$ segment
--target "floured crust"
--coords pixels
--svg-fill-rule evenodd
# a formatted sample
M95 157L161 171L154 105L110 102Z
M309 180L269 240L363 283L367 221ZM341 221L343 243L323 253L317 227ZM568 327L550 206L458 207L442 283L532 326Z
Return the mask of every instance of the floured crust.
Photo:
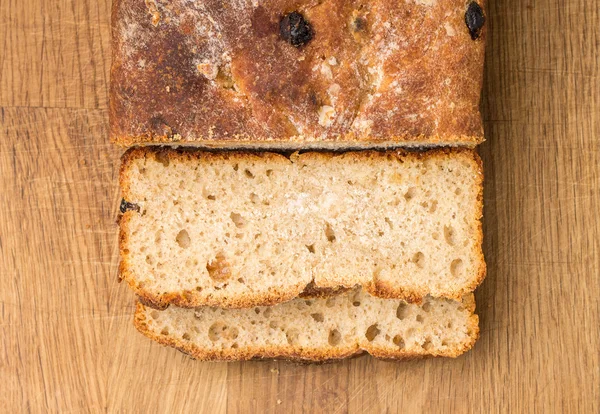
M110 124L112 141L125 146L155 143L200 145L213 148L250 147L287 149L314 148L340 149L410 145L458 145L473 146L483 141L483 127L478 109L483 73L485 25L478 39L472 40L464 19L468 3L463 0L415 0L399 2L388 0L316 2L283 0L223 2L216 0L193 2L182 0L114 0L112 16L112 62L110 94ZM315 35L305 46L295 47L283 40L279 32L279 22L285 14L293 11L301 13L312 26Z
M216 297L202 295L195 291L171 292L158 294L147 289L139 283L138 277L132 269L128 238L130 220L137 211L126 211L120 221L120 231L119 242L121 262L119 267L120 279L125 280L143 304L159 309L164 309L171 304L182 307L211 306L229 308L242 308L274 304L287 301L303 294L316 296L342 291L355 286L315 286L314 282L304 283L300 282L285 289L274 288L268 292L256 293L249 295L232 295ZM451 155L458 156L475 165L475 169L478 173L478 181L473 184L477 187L477 196L474 221L477 225L474 245L476 250L474 254L478 267L475 271L476 276L471 283L453 291L447 291L438 296L459 300L463 295L474 290L484 279L486 272L486 267L482 249L483 235L481 221L483 210L482 194L483 172L480 158L474 151L465 149L446 149L430 150L426 152L389 151L382 154L402 160L426 158L430 159L441 158ZM120 177L122 197L127 200L130 193L128 171L132 163L140 157L160 157L169 161L188 162L197 162L201 159L226 159L244 157L252 159L259 158L265 162L280 160L290 161L283 155L272 153L220 152L210 152L180 149L176 150L157 147L130 148L123 156ZM374 279L363 287L373 296L385 298L396 298L418 303L431 292L425 290L407 289L392 285L381 280ZM319 157L325 161L337 156L349 157L361 162L381 157L382 153L373 151L340 154L332 153L316 153L292 154L292 157ZM236 278L243 275L232 275Z
M431 350L409 351L394 347L369 345L362 348L358 346L342 346L318 348L296 347L291 345L263 346L240 348L205 349L189 341L152 331L146 320L146 310L143 304L137 303L134 318L134 325L142 334L162 345L172 347L195 359L205 361L223 361L266 360L273 359L309 363L324 363L357 356L367 353L379 359L390 360L405 360L429 357L450 357L455 358L470 350L479 337L479 319L475 313L475 302L473 294L467 294L462 300L465 307L471 314L467 323L470 334L469 339L459 346L445 351L437 350Z

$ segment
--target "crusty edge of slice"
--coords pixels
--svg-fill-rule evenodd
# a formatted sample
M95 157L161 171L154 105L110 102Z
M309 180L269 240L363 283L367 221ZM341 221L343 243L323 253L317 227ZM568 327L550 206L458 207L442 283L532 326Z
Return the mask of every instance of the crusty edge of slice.
M164 309L172 304L177 306L190 308L202 306L211 306L229 308L244 308L258 306L266 306L291 300L306 291L315 291L313 282L307 284L299 283L284 290L276 289L264 293L224 298L209 298L201 299L196 291L184 291L159 294L149 291L138 283L130 264L130 252L128 246L129 222L135 211L126 211L120 219L119 240L120 260L119 279L126 281L141 302L148 306L158 309ZM394 156L399 159L444 157L451 154L460 156L475 164L475 169L478 173L478 179L474 185L477 186L477 205L475 209L477 230L474 256L478 257L479 266L472 281L458 290L446 292L442 297L458 300L465 294L474 290L483 280L486 274L486 266L482 250L483 236L481 218L483 214L483 171L481 159L474 150L462 148L443 148L419 152L412 152L403 150L385 151L361 151L356 153L308 152L312 156L331 158L337 156L359 156L363 159L376 157L382 154ZM122 157L119 180L123 199L129 201L130 185L128 178L128 169L137 158L155 157L159 155L161 159L195 161L201 158L255 157L262 160L289 159L282 155L275 153L260 153L232 151L228 152L210 152L185 149L174 149L162 147L136 147L128 150ZM419 303L430 293L425 289L408 289L397 287L379 280L372 280L364 285L367 292L375 297L401 299L413 303ZM331 293L329 289L342 290L354 286L323 287L324 293Z
M276 359L307 363L324 363L352 357L367 353L379 359L390 360L401 360L431 357L448 357L455 358L472 349L479 336L479 318L475 313L475 302L473 293L463 296L463 302L467 310L471 313L468 323L471 333L467 341L457 348L442 352L431 352L424 349L420 352L407 351L399 348L394 351L390 351L390 347L376 346L369 346L362 348L358 346L330 347L326 349L310 349L288 345L245 348L209 350L198 346L192 342L151 331L146 323L145 312L145 305L137 301L134 317L134 325L140 333L162 345L174 348L194 359L205 361L235 361Z
M302 135L283 140L256 140L251 137L242 135L233 137L229 139L212 139L207 136L184 137L184 138L156 134L149 132L134 135L121 133L111 126L110 141L123 148L129 148L137 146L145 146L160 145L177 147L183 145L208 149L231 149L269 151L324 150L337 150L342 149L346 151L361 150L387 150L399 148L407 149L421 147L433 148L451 146L473 148L485 141L483 134L475 135L416 135L405 134L389 137L384 140L374 137L367 136L359 137L352 133L340 134L336 140L313 141L305 139ZM116 115L111 111L111 117ZM112 70L116 70L115 64Z

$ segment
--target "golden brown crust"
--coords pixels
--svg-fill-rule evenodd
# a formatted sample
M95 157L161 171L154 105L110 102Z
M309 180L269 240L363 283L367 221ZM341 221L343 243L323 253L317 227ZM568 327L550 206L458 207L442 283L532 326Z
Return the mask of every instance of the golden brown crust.
M331 294L354 286L319 286L318 290L313 289L314 283L296 285L287 289L277 289L264 293L220 298L201 296L197 291L170 292L159 294L150 291L138 283L138 276L131 269L128 244L129 222L133 214L140 214L134 211L126 211L120 221L119 243L121 262L119 267L120 279L125 280L143 303L157 309L164 309L172 304L176 306L190 308L202 306L211 306L229 308L242 308L272 305L290 300L304 293L310 295ZM384 156L397 158L399 160L445 157L451 155L462 157L467 161L475 163L478 179L476 183L478 194L477 198L476 215L473 219L477 224L476 240L474 244L479 266L471 283L457 290L445 292L442 297L459 300L464 295L474 290L485 279L486 267L482 248L483 236L481 219L483 212L483 199L482 195L483 173L481 159L474 150L459 148L439 148L421 152L399 150L380 152L371 150L349 153L315 152L304 153L299 156L295 153L291 155L289 162L301 162L302 157L319 157L325 161L338 156L354 158L362 162ZM224 159L244 157L259 158L267 162L277 160L289 160L281 154L232 151L222 152L214 152L200 151L187 148L174 149L166 147L137 147L127 150L122 157L120 173L120 182L123 199L128 200L130 195L128 171L132 163L139 158L158 157L162 160L196 162L201 159ZM430 292L424 289L419 290L402 288L379 280L374 280L364 286L368 293L376 297L401 299L413 303L420 303Z
M119 0L113 2L112 23L112 60L110 95L110 124L112 141L125 146L148 143L192 143L216 147L258 146L295 148L320 147L336 148L402 145L475 145L483 140L483 129L478 109L482 80L486 27L477 40L472 40L463 19L468 3L462 0L408 1L381 0L332 2L271 0L253 6L251 1L243 2L164 0ZM314 38L303 47L294 47L282 39L279 33L279 20L292 10L302 13L314 29ZM335 112L331 119L324 115L329 107ZM156 3L156 10L148 8L147 3Z
M203 349L192 342L166 335L158 334L150 330L146 322L144 305L138 302L136 306L136 311L134 317L134 325L142 334L162 345L172 347L195 359L206 361L232 361L274 359L308 363L324 363L352 357L367 353L379 359L392 360L406 360L429 357L449 357L456 358L469 350L473 347L479 336L478 316L474 313L475 309L474 295L470 294L463 298L464 305L471 314L468 324L469 340L457 348L439 352L423 350L419 352L411 352L400 348L390 351L389 347L375 346L371 345L362 349L358 347L329 347L325 349L310 349L285 345L278 346L228 349Z

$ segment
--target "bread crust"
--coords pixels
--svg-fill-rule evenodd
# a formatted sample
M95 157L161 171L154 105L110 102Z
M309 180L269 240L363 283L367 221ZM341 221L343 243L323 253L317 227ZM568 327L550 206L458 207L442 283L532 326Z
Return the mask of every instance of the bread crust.
M172 347L195 359L203 361L233 361L256 360L270 360L274 359L305 363L326 363L357 356L367 353L379 359L390 360L403 360L430 357L447 357L456 358L471 349L479 337L479 319L475 313L475 302L473 294L464 295L463 304L471 314L468 323L468 328L471 333L467 342L456 348L441 352L422 350L422 352L413 352L398 348L393 350L388 347L370 345L363 348L358 346L332 347L325 349L310 349L288 345L265 347L258 346L251 348L221 349L210 350L201 348L192 342L166 335L162 335L151 330L146 322L145 307L142 303L137 302L134 318L134 326L144 335L162 345Z
M464 0L448 0L399 2L390 0L316 2L310 1L270 0L254 7L251 2L164 0L114 0L112 12L112 58L109 114L112 141L123 146L146 144L192 144L218 148L244 147L290 149L313 148L341 149L413 145L457 145L474 146L483 141L483 128L478 108L482 83L486 29L485 25L478 39L472 40L464 21L467 4ZM301 12L314 28L314 38L303 47L294 47L280 37L279 20L290 11ZM335 112L331 120L322 114L330 108ZM156 3L156 11L148 8L147 3ZM477 0L483 8L486 1Z
M306 285L303 291L299 295L299 297L308 299L313 298L324 298L333 296L341 294L352 289L348 287L344 287L340 286L331 288L324 288L316 286L314 281Z
M477 185L476 216L472 218L477 225L474 246L478 265L471 283L457 290L446 292L443 297L459 300L463 295L474 290L485 279L486 267L482 249L483 235L481 219L483 212L483 172L481 160L475 151L467 149L451 148L435 149L424 152L415 152L400 150L383 152L373 151L364 151L352 153L311 152L302 154L294 153L288 158L280 154L231 151L225 152L210 152L187 149L176 149L161 147L139 147L130 149L123 155L120 173L120 183L123 198L127 200L130 194L128 171L134 161L139 158L159 157L163 160L173 161L196 162L201 159L259 158L265 161L302 162L303 157L320 157L325 161L338 156L349 157L361 162L379 157L394 157L399 160L444 157L454 155L474 164L478 174ZM148 306L163 310L171 304L181 307L211 306L229 308L242 308L271 305L290 300L304 293L310 295L329 294L355 286L319 286L316 291L314 283L300 283L287 289L276 289L263 293L256 293L251 296L203 297L197 291L171 292L158 294L147 289L139 284L137 275L133 271L130 262L129 239L129 223L134 214L140 214L134 211L126 211L120 219L119 245L121 262L119 268L120 279L125 280L141 301ZM406 289L375 279L364 286L367 292L375 297L401 299L414 303L420 303L424 297L431 293L426 290Z

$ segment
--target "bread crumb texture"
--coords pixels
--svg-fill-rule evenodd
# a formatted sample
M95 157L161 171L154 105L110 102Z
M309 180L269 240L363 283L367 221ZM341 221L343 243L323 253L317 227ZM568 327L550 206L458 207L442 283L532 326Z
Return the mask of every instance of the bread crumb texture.
M485 269L481 246L482 176L479 158L471 150L436 150L423 153L392 152L306 153L287 157L273 153L207 152L147 148L132 149L124 155L121 173L122 198L140 208L126 211L120 221L121 275L147 304L162 308L170 304L187 307L206 305L236 307L273 304L297 297L308 286L316 291L361 286L375 296L419 301L427 295L458 299L475 288L484 277Z
M195 358L202 360L245 360L259 358L276 358L313 361L339 359L366 352L380 358L406 358L430 356L455 357L471 349L478 336L479 331L473 295L469 294L459 301L426 297L420 305L412 304L399 300L375 298L358 289L340 295L310 300L298 299L270 307L258 307L246 309L227 309L206 307L195 309L173 307L160 311L138 304L134 324L145 335L162 344L175 347Z
M336 148L401 145L475 145L483 140L483 128L478 108L482 83L486 26L479 27L474 40L465 20L469 3L464 0L369 0L365 1L219 0L114 0L112 23L113 28L110 118L112 140L122 145L141 143L187 143L218 147L234 145L256 147L301 148Z

